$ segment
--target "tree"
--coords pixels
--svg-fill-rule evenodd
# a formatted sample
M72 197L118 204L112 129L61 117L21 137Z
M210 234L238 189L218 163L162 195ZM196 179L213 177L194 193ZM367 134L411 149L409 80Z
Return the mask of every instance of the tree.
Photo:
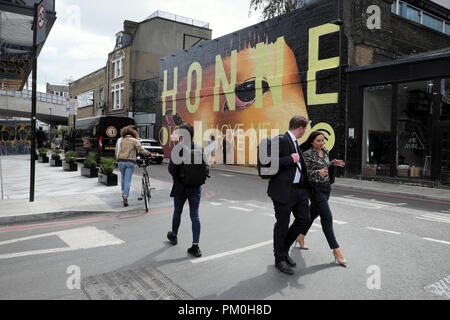
M257 11L262 9L261 18L265 20L272 18L291 11L295 9L296 0L250 0L250 5L249 16L252 11Z

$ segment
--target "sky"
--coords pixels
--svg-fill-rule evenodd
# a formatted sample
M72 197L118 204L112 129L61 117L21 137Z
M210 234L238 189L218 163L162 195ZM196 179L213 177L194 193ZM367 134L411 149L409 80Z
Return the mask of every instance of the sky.
M261 21L260 12L252 12L249 17L249 0L135 0L130 1L110 0L56 0L57 19L39 56L38 63L38 91L45 92L46 82L56 85L62 85L70 77L75 80L84 76L105 66L108 54L113 50L115 43L115 34L123 29L123 20L129 20L141 22L156 11L160 10L209 23L213 39L257 23Z

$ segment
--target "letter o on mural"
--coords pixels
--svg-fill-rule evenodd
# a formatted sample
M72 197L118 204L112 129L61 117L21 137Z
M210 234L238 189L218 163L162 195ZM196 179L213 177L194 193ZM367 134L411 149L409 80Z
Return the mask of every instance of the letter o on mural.
M330 151L334 148L336 139L334 129L327 123L319 123L312 128L312 131L319 131L323 133L324 134L325 142L325 148L329 150Z

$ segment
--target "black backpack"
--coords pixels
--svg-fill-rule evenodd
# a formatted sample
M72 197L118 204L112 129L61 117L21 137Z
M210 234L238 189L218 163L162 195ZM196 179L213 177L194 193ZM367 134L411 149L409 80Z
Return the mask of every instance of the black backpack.
M271 179L278 174L278 168L271 168L271 162L266 157L271 158L271 148L273 143L275 143L276 139L281 139L285 135L280 135L273 138L266 138L261 140L257 147L257 164L258 174L262 179L267 180Z
M204 185L208 176L209 178L209 170L207 165L203 156L203 150L199 149L191 148L191 163L182 163L180 169L180 178L183 185L190 186L199 186ZM199 162L201 158L201 164Z

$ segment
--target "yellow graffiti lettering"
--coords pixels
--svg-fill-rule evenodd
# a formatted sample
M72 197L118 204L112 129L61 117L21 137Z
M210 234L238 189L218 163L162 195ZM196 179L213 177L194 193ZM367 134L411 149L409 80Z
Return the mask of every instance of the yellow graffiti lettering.
M220 87L222 86L228 105L230 111L235 111L235 88L237 75L236 70L236 63L237 51L233 50L231 53L230 80L229 82L225 72L223 62L221 56L219 55L216 56L215 75L214 100L214 112L220 111L219 100Z
M187 84L186 97L186 104L188 111L192 114L196 112L199 106L200 100L200 93L202 86L202 68L200 64L201 63L195 62L191 64L191 65L188 72ZM196 74L196 80L195 101L193 105L191 102L192 79L192 75L194 71Z
M339 26L330 23L309 29L309 68L307 74L308 82L307 87L308 105L316 105L334 103L338 103L338 93L333 93L317 94L317 83L316 78L317 72L329 69L337 68L340 64L340 56L327 59L319 60L319 39L321 36L339 31Z
M264 43L258 43L256 46L256 81L255 85L256 93L255 100L256 98L256 108L263 108L263 101L262 99L263 95L262 84L263 78L267 79L270 89L274 105L277 106L282 106L282 83L284 63L284 58L283 49L285 45L284 37L278 37L276 44L276 67L273 66L267 52L267 45Z
M166 114L166 98L171 96L172 100L172 114L176 114L176 100L178 81L178 67L174 67L174 87L172 90L168 90L168 74L167 70L164 70L164 89L161 96L162 102L162 115L165 116Z

